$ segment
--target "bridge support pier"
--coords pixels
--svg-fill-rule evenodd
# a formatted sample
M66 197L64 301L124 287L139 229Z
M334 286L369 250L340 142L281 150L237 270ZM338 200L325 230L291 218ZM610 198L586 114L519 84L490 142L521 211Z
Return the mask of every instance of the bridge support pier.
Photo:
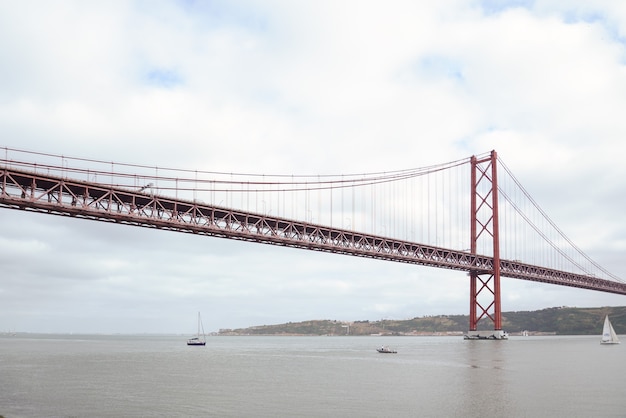
M472 254L476 255L480 244L481 253L493 252L493 266L476 266L469 272L470 284L470 307L469 332L465 335L465 339L508 339L506 332L502 331L500 285L499 223L498 218L497 153L493 150L488 157L480 159L474 156L471 159L471 233L470 250ZM490 319L493 323L494 332L477 331L479 322L485 318Z
M495 330L491 331L470 331L464 335L464 339L469 340L504 340L508 339L508 335L505 331L499 330Z

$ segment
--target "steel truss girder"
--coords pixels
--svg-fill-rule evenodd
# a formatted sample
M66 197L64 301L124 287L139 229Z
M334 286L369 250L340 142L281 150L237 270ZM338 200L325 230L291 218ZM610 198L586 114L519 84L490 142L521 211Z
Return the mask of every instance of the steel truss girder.
M166 197L129 189L104 186L100 184L0 167L0 207L166 230L341 254L485 274L493 271L493 258L463 251L453 250L303 222ZM516 261L500 260L500 275L519 279L621 294L626 294L626 284L612 281L524 264Z

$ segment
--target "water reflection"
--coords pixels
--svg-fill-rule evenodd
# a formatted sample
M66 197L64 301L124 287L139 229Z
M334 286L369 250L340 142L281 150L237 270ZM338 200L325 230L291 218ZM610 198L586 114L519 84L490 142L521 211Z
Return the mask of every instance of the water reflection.
M510 416L510 407L516 407L516 400L510 397L509 387L510 371L506 369L507 355L506 345L510 343L509 341L475 340L464 341L465 345L463 352L466 366L460 376L464 388L461 398L460 407L463 411L465 416L471 417L476 416Z

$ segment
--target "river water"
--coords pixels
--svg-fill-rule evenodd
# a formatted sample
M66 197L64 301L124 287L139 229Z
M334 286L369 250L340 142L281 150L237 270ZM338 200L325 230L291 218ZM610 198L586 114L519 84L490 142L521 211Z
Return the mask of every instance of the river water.
M466 341L457 337L209 337L205 347L187 347L184 337L162 336L93 336L20 335L0 337L0 414L6 418L27 417L527 417L626 417L626 346L600 346L598 337L512 337L507 341ZM374 349L384 344L397 349L398 354L379 354Z

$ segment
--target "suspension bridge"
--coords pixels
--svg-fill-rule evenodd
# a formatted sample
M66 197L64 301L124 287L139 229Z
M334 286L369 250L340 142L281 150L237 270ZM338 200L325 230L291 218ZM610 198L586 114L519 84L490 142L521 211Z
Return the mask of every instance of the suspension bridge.
M503 340L500 294L500 279L504 277L626 295L626 282L613 275L582 252L556 225L528 194L495 152L428 167L375 173L303 175L228 173L109 162L4 148L4 156L0 160L0 207L202 235L456 270L466 273L469 278L470 323L466 338L485 338L478 330L479 321L493 322L493 332L485 337Z

